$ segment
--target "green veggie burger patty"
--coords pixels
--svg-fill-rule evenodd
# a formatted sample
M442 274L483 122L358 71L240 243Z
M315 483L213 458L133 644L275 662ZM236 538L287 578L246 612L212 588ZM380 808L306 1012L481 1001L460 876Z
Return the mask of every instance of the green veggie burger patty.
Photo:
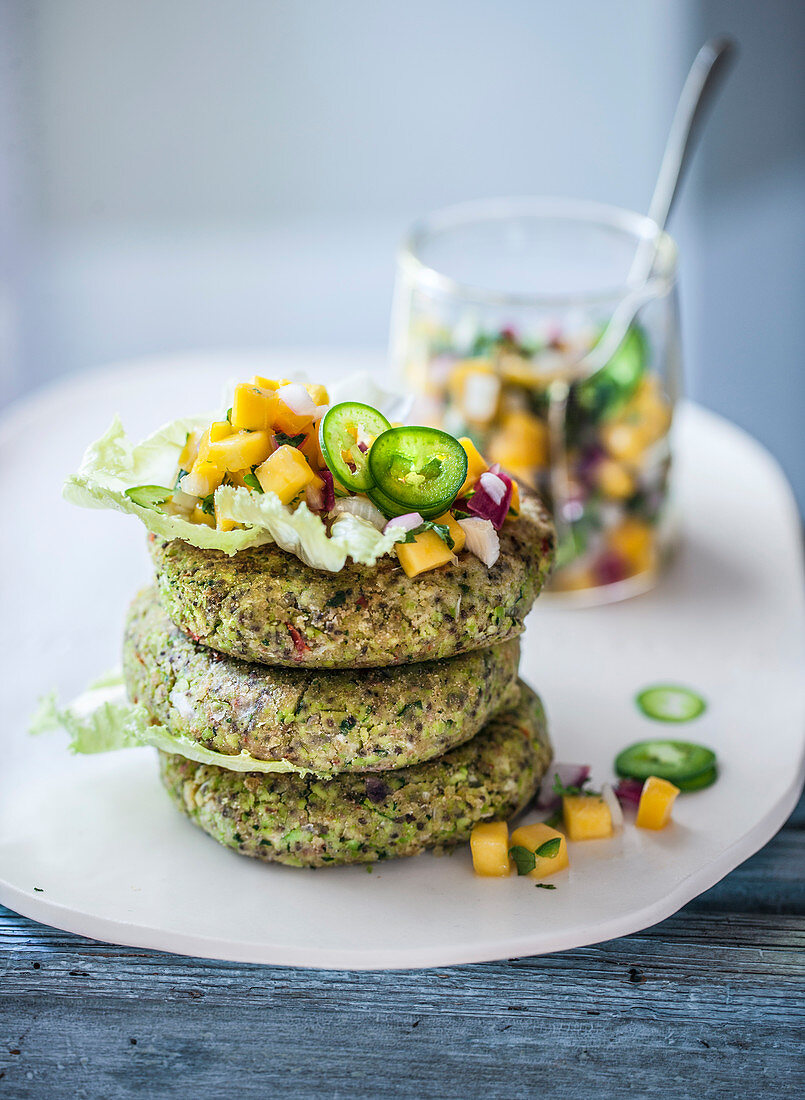
M440 659L505 641L522 633L524 619L546 579L553 562L555 533L548 513L534 493L524 491L520 518L505 524L500 534L500 557L490 570L469 551L463 551L456 562L408 579L394 554L383 556L373 568L349 562L338 574L313 569L274 544L250 548L229 557L221 551L200 549L179 540L165 541L149 536L160 601L170 618L195 641L231 656L275 666L326 668L379 667Z
M144 706L154 721L219 753L237 754L245 750L259 759L283 760L318 774L398 768L430 759L472 738L494 714L517 701L518 639L442 661L359 671L271 668L225 657L194 642L173 625L160 606L153 588L141 592L130 607L124 636L123 667L129 699Z
M450 846L467 840L474 825L483 820L508 818L526 806L534 796L552 756L542 704L537 695L521 683L520 702L510 710L496 715L474 739L431 761L380 774L347 774L327 779L292 774L272 775L234 772L160 752L161 778L173 801L200 828L226 847L265 861L310 867L373 861L416 854L428 848Z

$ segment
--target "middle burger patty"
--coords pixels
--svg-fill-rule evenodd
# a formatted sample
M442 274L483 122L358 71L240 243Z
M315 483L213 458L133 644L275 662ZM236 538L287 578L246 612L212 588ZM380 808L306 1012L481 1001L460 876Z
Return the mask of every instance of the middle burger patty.
M444 660L386 668L331 670L274 668L225 657L190 640L164 613L152 588L140 593L131 606L125 630L123 668L129 698L145 706L153 720L218 752L234 755L244 751L264 760L281 760L318 774L395 769L431 759L472 738L495 714L517 701L518 640L511 641Z

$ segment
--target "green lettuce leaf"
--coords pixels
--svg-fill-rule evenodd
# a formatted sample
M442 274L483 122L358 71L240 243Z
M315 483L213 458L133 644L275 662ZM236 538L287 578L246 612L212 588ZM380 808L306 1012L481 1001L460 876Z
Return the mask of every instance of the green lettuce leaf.
M285 761L259 759L244 751L237 755L228 755L211 750L183 735L176 735L162 725L152 724L144 707L127 701L121 673L117 672L105 676L66 707L60 707L54 693L43 699L29 725L29 732L36 735L60 728L69 734L69 748L73 753L92 754L127 748L149 746L204 764L212 764L237 772L292 773L306 774L304 770Z
M72 504L92 508L107 508L137 516L151 533L168 540L179 539L203 549L218 549L232 556L243 549L273 542L315 568L337 573L349 557L359 564L374 565L378 558L390 552L400 535L384 535L366 522L350 515L337 518L329 535L325 523L302 502L293 512L274 494L257 494L243 488L220 486L214 498L224 514L245 528L224 532L156 507L141 505L127 495L127 490L137 486L172 486L188 432L208 427L216 413L176 419L136 445L128 438L119 417L115 417L107 432L87 448L78 471L65 481L64 496ZM404 396L383 391L368 375L354 375L332 388L338 400L372 398L376 405L394 416L404 412Z
M270 533L259 529L222 532L201 524L196 524L181 516L137 504L125 493L128 488L145 484L172 484L188 432L206 427L214 417L197 416L173 421L160 429L141 443L134 445L126 435L119 417L115 417L108 430L87 449L78 471L66 480L62 494L70 503L89 508L108 508L137 516L152 533L169 540L180 539L204 549L219 549L231 555L245 548L272 541Z
M283 549L294 554L313 568L335 572L343 568L348 556L360 564L374 565L379 557L389 552L402 536L398 530L383 534L367 521L348 514L339 516L333 524L329 536L323 521L302 502L293 513L273 493L257 494L241 487L222 486L215 492L215 501L223 516L247 525L251 529L269 531L272 540Z

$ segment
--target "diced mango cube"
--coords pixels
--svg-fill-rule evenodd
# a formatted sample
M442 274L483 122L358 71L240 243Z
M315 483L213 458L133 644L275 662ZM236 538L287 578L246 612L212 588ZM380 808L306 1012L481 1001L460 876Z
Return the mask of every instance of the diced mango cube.
M427 530L415 536L413 543L397 543L395 549L399 560L407 576L412 578L424 572L452 562L454 558L453 552L441 538L433 530Z
M530 878L541 879L565 869L569 866L569 858L566 838L562 833L544 823L537 823L531 825L521 826L512 833L510 841L510 847L521 846L534 853L536 861L534 869L529 872ZM536 850L549 841L559 838L560 842L559 849L553 857L536 855Z
M467 475L458 496L460 497L472 489L482 474L488 470L488 464L478 451L470 438L462 436L459 440L467 455L468 461Z
M207 460L225 471L235 471L250 468L265 461L270 451L270 444L267 431L239 431L226 438L210 444L207 454Z
M288 380L284 379L277 380L269 379L259 376L253 376L253 384L262 390L274 391L283 386L289 384Z
M191 470L181 481L179 487L181 491L192 496L205 497L215 490L222 482L225 471L205 460L198 458Z
M666 780L651 775L645 782L642 790L635 823L638 827L655 830L663 829L670 821L673 804L680 791L678 787Z
M266 431L272 426L277 400L273 392L264 390L259 387L243 382L235 387L231 417L232 427L236 430L255 430Z
M283 445L276 450L254 471L264 493L275 493L284 504L288 504L308 485L313 482L315 475L304 455L296 448L289 445Z
M220 507L217 500L214 503L214 515L216 528L222 531L230 531L236 526L235 521L228 517L226 517L221 514Z
M312 422L310 417L296 414L282 400L278 400L274 414L274 428L289 436L295 436L301 433L307 433L312 430Z
M199 430L188 432L185 444L180 454L178 462L178 466L180 470L190 471L195 462L198 455L199 448L203 433Z
M208 460L210 447L215 443L229 437L232 433L232 425L227 421L218 421L211 424L201 437L197 454L196 463Z
M602 426L601 434L604 445L609 454L615 459L633 464L639 463L648 441L641 430L639 425L627 423L620 420L616 420Z
M510 518L519 516L521 508L520 495L518 482L516 480L512 480L512 495L510 503L509 514Z
M193 510L190 517L193 522L206 525L213 528L215 525L214 517L208 513L203 511L202 507L200 505L196 505Z
M307 384L305 388L317 406L329 405L329 395L325 386L318 384Z
M573 841L607 838L613 834L613 827L611 813L607 804L601 797L593 795L565 795L562 800L563 806L563 819L568 838Z
M466 540L466 535L463 529L455 518L450 512L447 512L437 518L434 522L448 527L452 539L454 544L453 549L453 554L458 554L464 547Z
M304 440L299 446L299 448L305 456L312 467L316 469L321 469L326 467L320 445L319 433L315 430L309 430Z
M552 577L552 588L556 591L570 592L581 591L595 587L598 583L594 574L590 569L569 566L561 569Z
M657 554L654 531L649 524L633 518L628 518L608 532L607 541L608 547L626 561L632 574L651 571L657 565Z
M508 826L505 822L487 822L476 824L472 830L470 839L473 867L476 874L485 877L504 877L510 874L511 862L508 854L509 844Z
M227 419L222 421L212 422L210 426L209 432L210 442L216 442L222 440L230 436L233 430L232 426Z
M511 411L503 417L500 427L490 441L488 451L491 461L498 463L507 471L529 469L547 466L549 462L549 440L547 427L544 422L532 414L522 410Z
M627 499L635 493L636 487L634 479L622 464L613 459L604 459L599 465L596 472L596 479L601 492L606 496L615 500Z

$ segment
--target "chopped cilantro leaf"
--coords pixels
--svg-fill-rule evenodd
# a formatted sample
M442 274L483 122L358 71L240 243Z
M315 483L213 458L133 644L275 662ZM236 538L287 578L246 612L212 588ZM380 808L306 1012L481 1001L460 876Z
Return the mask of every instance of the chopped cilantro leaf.
M535 884L536 889L537 888L548 890L555 890L556 886L552 884L539 882Z
M303 432L294 436L289 436L282 432L275 432L275 438L278 446L287 445L294 447L298 447L305 440L306 436Z
M232 412L233 410L231 406L227 411L226 418L227 422L232 423Z
M252 490L262 494L264 491L254 472L253 471L244 475L244 483Z
M401 541L405 543L411 543L415 541L417 535L424 533L425 531L432 530L445 542L449 549L453 549L455 544L450 532L449 527L445 524L440 524L427 520L418 526L406 532L405 536Z
M553 859L558 855L561 845L561 838L551 838L536 849L535 855L541 858Z
M562 784L558 774L555 774L552 791L559 796L582 796L600 797L600 792L586 789L585 784L590 781L586 777L579 786L565 786Z
M535 853L520 845L515 845L509 851L509 855L516 865L518 876L526 875L535 868L536 864Z
M180 483L183 477L185 477L190 472L182 468L180 468L178 472L177 477L174 484L174 491L180 491Z
M203 513L210 515L214 515L214 492L201 499L200 504Z

